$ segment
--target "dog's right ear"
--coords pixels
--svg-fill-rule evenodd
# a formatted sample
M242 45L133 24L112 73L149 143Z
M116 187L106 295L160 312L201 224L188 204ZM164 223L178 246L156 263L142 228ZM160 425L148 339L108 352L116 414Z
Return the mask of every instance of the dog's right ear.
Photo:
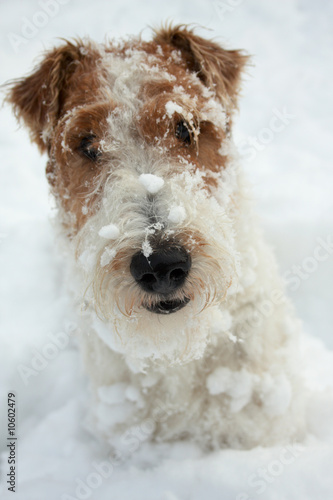
M52 129L60 115L65 97L65 90L69 79L84 56L85 52L82 50L82 42L72 43L66 41L66 44L47 52L39 65L35 69L30 76L8 82L9 89L5 101L10 103L13 107L16 116L19 120L23 120L24 124L29 128L32 141L36 143L42 152L47 149L48 137L48 132Z
M189 70L195 73L202 82L215 93L225 107L230 113L236 106L242 72L249 60L249 56L238 50L227 50L216 43L210 40L205 39L196 35L193 29L189 29L186 25L179 25L177 26L167 25L155 31L154 41L161 45L166 44L170 45L179 51Z

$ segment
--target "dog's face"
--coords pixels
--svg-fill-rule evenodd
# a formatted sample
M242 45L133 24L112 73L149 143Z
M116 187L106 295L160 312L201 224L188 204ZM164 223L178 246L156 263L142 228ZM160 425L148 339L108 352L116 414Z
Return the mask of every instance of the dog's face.
M235 260L233 215L236 210L237 168L232 164L230 134L232 112L235 107L241 71L247 58L238 51L227 51L181 27L161 29L152 42L133 41L102 46L87 42L68 43L48 53L37 70L30 76L14 83L8 96L17 114L29 127L32 138L49 156L47 176L59 206L59 216L69 239L75 247L78 264L84 272L90 289L91 303L104 320L113 323L120 337L133 337L142 330L155 339L179 334L180 330L206 332L211 316L202 312L207 306L223 301L235 273Z

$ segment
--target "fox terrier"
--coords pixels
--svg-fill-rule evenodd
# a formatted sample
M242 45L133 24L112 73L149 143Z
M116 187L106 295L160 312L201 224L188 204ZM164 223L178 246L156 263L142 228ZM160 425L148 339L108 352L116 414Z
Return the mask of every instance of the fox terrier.
M105 438L122 450L134 450L139 440L169 441L188 438L208 448L231 447L246 448L294 439L301 436L304 428L298 357L298 321L285 295L272 252L264 241L252 209L251 195L243 175L232 139L231 129L242 73L249 57L240 50L225 50L215 42L200 37L187 26L166 26L154 32L151 42L136 38L99 44L87 39L68 42L46 53L40 64L30 76L11 82L7 98L30 131L31 138L48 157L46 175L57 204L58 234L65 244L70 271L68 280L76 300L82 304L80 344L92 387L93 399L90 421Z

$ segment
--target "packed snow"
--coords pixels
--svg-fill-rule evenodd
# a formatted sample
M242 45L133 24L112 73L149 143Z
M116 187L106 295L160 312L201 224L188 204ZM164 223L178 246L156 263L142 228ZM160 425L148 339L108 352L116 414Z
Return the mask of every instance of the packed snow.
M184 207L180 205L179 206L175 206L170 208L168 217L169 218L167 219L176 224L180 224L181 223L185 220L186 216L186 211Z
M164 179L160 177L153 174L141 174L139 178L140 183L144 186L149 193L154 194L161 190L164 184Z
M125 451L119 444L118 455L111 455L108 446L86 430L89 383L83 371L75 337L77 314L71 303L63 274L63 268L50 219L55 215L44 172L46 161L30 143L26 131L19 130L8 106L1 110L0 145L2 153L0 245L1 259L1 329L0 333L1 397L1 479L0 494L2 499L35 500L111 499L134 500L219 500L223 499L244 500L330 500L333 496L333 352L331 289L333 266L332 217L332 119L332 3L293 0L279 3L252 0L248 2L195 0L191 3L175 0L157 4L151 0L138 3L131 0L104 2L46 0L23 2L14 0L0 4L1 42L1 82L26 74L42 51L58 42L57 37L90 36L96 40L139 33L144 28L172 19L177 23L196 23L209 29L197 28L203 36L211 37L231 48L243 48L253 55L253 63L245 77L239 114L234 119L235 141L244 158L244 167L254 186L254 191L267 240L274 246L287 289L303 322L304 333L301 344L304 377L310 394L307 415L309 432L305 442L243 451L227 449L209 453L188 442L150 444L150 427L134 428ZM207 383L212 394L227 393L235 410L246 402L256 381L240 371L236 376L222 368L210 375ZM8 491L7 393L14 393L17 407L17 448L16 493ZM123 418L133 404L140 405L140 395L133 386L99 387L100 400L123 410L104 417ZM286 380L266 379L262 390L268 393L265 410L275 415L287 405L290 392ZM163 187L163 178L152 179L142 178L143 187L152 194ZM100 237L112 240L118 237L117 226L111 224L100 229ZM185 209L179 206L170 209L169 219L177 224L186 216ZM102 257L104 266L114 257L110 248ZM210 103L206 114L224 114ZM88 252L82 259L90 266L92 257ZM149 29L144 29L143 37L149 39ZM147 375L146 384L155 384ZM226 325L231 320L225 312Z
M98 235L106 239L109 239L114 240L118 238L120 233L120 231L118 227L114 224L110 224L106 226L104 226L100 229Z

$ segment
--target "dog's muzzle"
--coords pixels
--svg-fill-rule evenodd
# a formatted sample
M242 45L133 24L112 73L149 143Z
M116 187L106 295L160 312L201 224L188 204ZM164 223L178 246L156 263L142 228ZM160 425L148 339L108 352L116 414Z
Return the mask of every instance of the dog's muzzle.
M132 275L142 290L151 294L156 294L165 296L166 300L162 300L155 304L146 306L149 311L161 314L167 314L175 312L181 309L189 302L189 298L185 297L182 299L168 300L168 296L183 286L188 275L191 265L191 255L182 247L167 247L153 252L148 258L141 252L136 253L133 257L131 262L130 269Z

